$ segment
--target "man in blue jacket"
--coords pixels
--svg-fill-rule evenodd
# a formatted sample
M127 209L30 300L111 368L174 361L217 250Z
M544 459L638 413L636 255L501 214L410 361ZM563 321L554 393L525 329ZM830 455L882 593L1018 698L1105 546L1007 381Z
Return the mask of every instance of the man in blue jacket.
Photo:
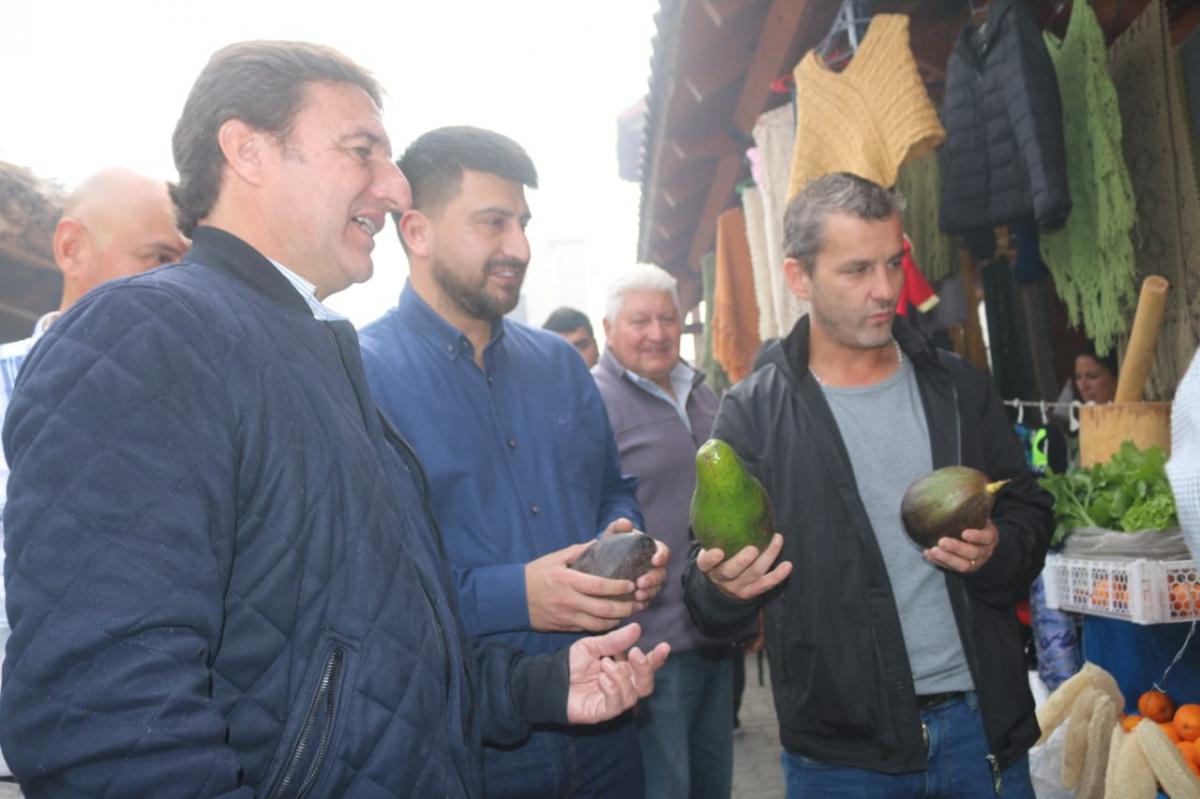
M523 187L538 184L533 162L516 142L493 132L461 126L426 132L407 148L399 164L412 186L413 204L397 224L412 270L397 307L360 332L369 383L383 410L412 444L428 470L432 502L446 540L467 631L533 653L548 653L574 640L579 632L607 630L646 605L664 579L667 550L660 546L653 572L642 577L632 600L623 582L586 575L566 568L595 537L643 525L636 501L636 481L621 475L615 443L602 400L582 359L561 337L502 318L517 303L530 253L525 227L530 217ZM489 797L640 796L643 790L640 751L634 726L623 720L602 729L576 730L538 729L522 747L485 748L485 783Z
M409 187L393 163L379 114L380 90L369 74L331 49L299 43L251 42L223 48L205 67L187 100L172 143L181 180L172 190L182 229L194 242L182 263L107 285L89 294L54 325L23 367L2 436L12 469L5 519L9 616L13 627L0 697L0 744L29 796L481 796L481 739L519 742L534 722L595 722L614 717L648 691L665 650L611 659L636 639L635 625L539 658L466 638L420 465L407 444L379 414L368 392L353 328L321 302L327 295L371 276L373 239L389 213L409 205Z

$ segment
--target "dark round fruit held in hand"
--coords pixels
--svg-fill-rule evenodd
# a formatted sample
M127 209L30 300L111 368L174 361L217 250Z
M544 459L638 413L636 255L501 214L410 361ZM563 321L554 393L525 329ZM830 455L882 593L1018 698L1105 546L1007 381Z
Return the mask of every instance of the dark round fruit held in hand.
M939 469L913 482L906 491L902 501L901 513L904 526L910 538L923 549L935 547L941 538L960 539L963 529L982 529L988 522L997 492L1009 481L990 482L982 472L967 466L951 466Z
M601 538L594 542L571 564L570 568L589 574L611 579L622 579L634 581L652 569L651 561L657 547L653 538L639 531L624 533L615 533Z

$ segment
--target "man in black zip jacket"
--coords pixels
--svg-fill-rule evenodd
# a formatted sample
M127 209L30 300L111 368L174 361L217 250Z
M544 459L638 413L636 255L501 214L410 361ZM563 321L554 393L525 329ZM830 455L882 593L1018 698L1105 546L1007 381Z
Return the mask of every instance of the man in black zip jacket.
M789 204L785 219L786 274L791 290L811 303L811 313L761 355L761 367L725 395L713 435L730 443L772 496L780 532L762 553L750 547L737 554L693 547L685 579L685 600L701 628L712 634L729 633L762 608L789 797L1032 797L1026 752L1039 735L1014 606L1040 570L1053 526L1051 497L1027 474L1018 444L987 374L929 345L895 311L902 282L901 198L869 181L842 172L814 180ZM973 466L994 480L1009 479L985 525L923 551L904 534L899 505L907 485L934 469L955 464Z
M668 647L614 661L638 636L637 624L533 657L499 644L482 645L466 637L421 465L370 397L354 329L321 301L371 274L373 240L388 214L408 207L410 186L394 164L380 117L380 89L367 72L329 48L293 42L246 42L215 53L189 95L173 141L180 182L171 188L181 227L194 241L181 263L98 288L68 311L35 347L20 374L2 435L12 469L4 522L10 635L0 702L0 744L26 796L481 797L482 740L519 742L533 723L592 723L616 717L649 691Z

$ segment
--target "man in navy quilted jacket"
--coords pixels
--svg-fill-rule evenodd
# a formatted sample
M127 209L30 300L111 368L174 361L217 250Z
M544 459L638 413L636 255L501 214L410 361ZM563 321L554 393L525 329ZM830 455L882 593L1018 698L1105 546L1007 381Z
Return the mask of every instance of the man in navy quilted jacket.
M321 300L371 275L373 239L389 212L404 210L411 199L379 118L380 90L368 73L333 50L301 43L249 42L216 52L191 91L172 141L180 182L171 188L182 230L194 243L180 264L106 285L85 297L56 323L23 366L2 434L12 473L4 522L10 637L0 697L0 744L27 796L481 796L481 741L517 743L534 723L592 723L615 717L649 692L666 647L613 660L637 640L636 624L551 654L527 656L500 644L481 645L465 636L420 464L407 444L381 416L368 393L354 330Z

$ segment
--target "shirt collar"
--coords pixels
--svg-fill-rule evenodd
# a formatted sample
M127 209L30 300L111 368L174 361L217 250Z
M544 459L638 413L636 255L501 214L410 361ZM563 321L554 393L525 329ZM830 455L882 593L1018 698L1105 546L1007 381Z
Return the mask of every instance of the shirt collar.
M406 280L405 285L401 293L397 309L400 316L413 330L433 343L440 352L452 361L461 356L474 360L473 346L465 335L436 312L413 288L410 280ZM504 320L499 320L492 325L492 336L485 349L490 349L494 346L498 346L504 335Z
M31 337L31 341L37 341L61 315L60 311L55 310L42 315L35 323Z
M669 374L669 381L672 387L672 391L678 402L685 402L690 391L694 384L697 372L680 359L675 365ZM620 367L623 374L640 387L647 389L652 385L661 391L666 389L655 382L623 367Z
M316 297L316 285L273 259L267 258L270 262L289 282L303 298L315 318L322 321L344 321L345 317L322 303Z

